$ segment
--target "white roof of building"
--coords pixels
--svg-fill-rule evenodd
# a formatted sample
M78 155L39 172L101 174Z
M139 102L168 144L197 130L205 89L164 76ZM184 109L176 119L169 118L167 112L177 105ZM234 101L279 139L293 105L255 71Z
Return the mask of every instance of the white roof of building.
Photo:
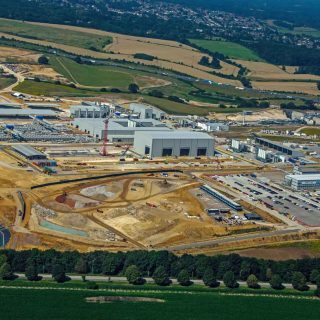
M57 112L54 111L50 109L0 109L0 117L3 116L35 116L39 115L48 116L57 116Z
M202 132L188 131L179 130L173 131L173 130L169 132L163 132L159 131L153 132L148 132L144 131L143 134L153 139L198 139L214 140L214 138L207 134ZM135 134L139 134L138 132Z
M135 127L127 125L130 120L126 119L111 119L109 122L108 128L111 132L112 130L127 131L144 131L149 130L151 131L156 130L167 131L171 129L163 125L163 123L153 119L142 120L136 119L132 119L132 121L139 123L139 122L144 124L144 126L139 126ZM94 128L95 131L104 130L105 125L104 123L105 119L101 118L78 118L73 121L74 125L79 125L80 129L84 127L88 129ZM151 126L147 126L147 122L149 125Z
M28 145L13 145L12 148L17 151L26 156L42 156L46 157L44 156L46 155L41 152Z
M297 175L287 175L287 178L292 179L299 181L305 181L320 180L320 174L306 174L302 175L301 174Z

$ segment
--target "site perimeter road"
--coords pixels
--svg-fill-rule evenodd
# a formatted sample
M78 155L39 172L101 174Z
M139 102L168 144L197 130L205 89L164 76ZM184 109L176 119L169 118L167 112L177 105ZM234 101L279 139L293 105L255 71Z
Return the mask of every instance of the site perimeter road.
M188 244L184 244L162 248L164 250L175 251L193 249L198 248L213 247L221 244L225 244L247 240L251 240L277 236L281 236L291 234L295 234L302 230L296 229L286 228L288 229L279 230L264 232L257 233L247 234L236 236L229 236L217 239L211 240L201 241Z
M0 68L4 70L5 72L10 74L14 76L16 78L16 82L11 85L10 86L5 88L1 90L0 91L1 92L11 92L15 86L16 86L20 83L21 83L25 80L24 76L23 76L19 73L14 72L14 71L7 67L3 64L0 64Z
M126 277L120 276L113 276L93 275L86 275L86 281L109 282L128 283L128 281ZM72 274L67 276L72 280L77 281L82 281L82 275L77 275ZM50 274L39 274L39 276L41 276L43 280L52 280L52 275ZM191 280L194 284L198 285L202 285L204 286L203 280L197 279L193 279ZM263 288L270 288L270 284L267 282L259 282L259 285ZM145 282L151 284L155 282L154 281L153 278L149 277L145 277L143 278L147 281ZM16 273L17 276L21 279L26 279L25 275L21 273ZM238 282L240 286L247 286L247 283L244 281L236 281ZM291 284L285 282L284 286L291 289L293 288ZM172 284L178 284L178 282L176 278L171 278ZM309 284L310 289L316 289L316 285ZM225 287L224 283L221 281L220 286Z

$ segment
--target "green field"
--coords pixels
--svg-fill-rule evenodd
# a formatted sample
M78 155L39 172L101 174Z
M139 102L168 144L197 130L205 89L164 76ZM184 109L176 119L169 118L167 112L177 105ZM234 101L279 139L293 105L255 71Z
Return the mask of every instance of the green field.
M304 128L299 131L299 132L304 133L308 135L320 135L320 128L318 127L311 127L309 128Z
M76 62L66 58L62 58L50 57L50 65L59 73L63 75L71 81L78 83L83 86L100 87L106 87L127 88L130 83L134 82L134 76L128 72L117 69L119 68L100 66L94 66L76 63Z
M149 96L144 96L144 100L145 102L153 105L158 107L162 110L170 114L189 115L189 114L194 115L204 116L208 114L208 112L217 110L219 108L207 107L199 107L181 103L176 102L165 99L158 98Z
M264 246L267 248L296 248L310 250L310 252L318 254L320 253L320 240L310 240L308 241L301 241L297 242L281 243L276 245Z
M12 78L1 78L0 76L0 90L4 89L14 83L15 83L16 80Z
M72 96L94 96L102 92L91 90L86 90L74 88L64 85L59 85L51 83L42 82L38 82L26 80L15 87L14 90L24 93L33 95L37 95L42 96L40 95L51 96L65 96L63 97Z
M191 115L206 116L209 112L224 113L236 113L241 112L245 109L241 108L224 108L214 107L202 106L198 106L187 104L179 103L165 99L158 98L149 96L144 96L143 98L144 102L151 104L168 113L169 114L187 115ZM262 110L257 108L250 108L250 110L255 111Z
M39 282L40 287L31 289L27 287L19 288L8 287L0 289L0 308L2 317L8 320L31 319L45 319L49 320L68 319L84 320L89 319L100 320L147 320L151 319L156 320L160 319L177 320L210 320L214 319L221 320L297 320L303 319L314 320L318 319L320 308L320 300L312 300L302 296L278 296L277 292L268 296L259 296L258 292L251 295L246 294L232 295L233 292L227 291L194 290L193 287L176 289L168 288L164 290L148 290L143 287L124 286L117 289L95 290L70 290L66 284L51 286L57 289L43 289ZM85 302L85 297L108 296L116 296L131 296L163 299L164 303L150 302L117 302L101 304Z
M101 36L89 33L86 33L69 30L64 30L50 27L34 25L28 23L17 21L12 20L0 19L0 32L2 32L17 35L23 37L59 43L78 47L82 48L91 49L102 51L105 46L106 45L112 42L112 38L107 36Z
M258 61L263 61L256 53L242 45L233 42L217 40L209 40L193 39L189 39L190 42L198 46L208 50L213 53L218 52L227 56L230 58L243 60Z

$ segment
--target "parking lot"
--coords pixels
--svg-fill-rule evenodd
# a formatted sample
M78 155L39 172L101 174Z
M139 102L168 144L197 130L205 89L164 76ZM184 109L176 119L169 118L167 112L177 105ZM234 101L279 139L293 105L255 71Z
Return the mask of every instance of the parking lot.
M193 195L197 197L204 207L209 216L216 221L222 223L229 225L241 225L247 222L247 220L243 215L248 212L244 211L240 212L233 210L224 203L213 197L204 191L199 188L197 188L190 191Z
M218 181L229 187L230 187L239 192L246 198L250 199L252 201L258 201L266 207L270 209L275 210L298 221L303 224L310 226L320 226L320 201L314 197L307 197L306 195L286 189L282 186L271 181L265 177L255 174L238 174L240 175L219 176L213 177Z

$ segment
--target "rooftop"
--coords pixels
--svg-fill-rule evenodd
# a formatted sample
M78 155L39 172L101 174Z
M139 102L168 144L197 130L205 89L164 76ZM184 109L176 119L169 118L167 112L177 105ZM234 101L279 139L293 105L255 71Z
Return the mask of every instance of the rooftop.
M44 156L44 154L30 146L26 145L13 145L12 148L16 151L26 156Z
M307 174L303 175L287 175L287 178L292 179L299 181L305 181L320 180L320 174Z
M177 130L178 131L162 132L157 131L155 132L151 131L153 132L144 131L143 135L144 134L153 139L197 139L214 140L214 138L207 134L202 132L189 131Z
M3 116L35 116L39 115L46 116L57 116L57 113L54 111L50 109L0 109L0 117Z

